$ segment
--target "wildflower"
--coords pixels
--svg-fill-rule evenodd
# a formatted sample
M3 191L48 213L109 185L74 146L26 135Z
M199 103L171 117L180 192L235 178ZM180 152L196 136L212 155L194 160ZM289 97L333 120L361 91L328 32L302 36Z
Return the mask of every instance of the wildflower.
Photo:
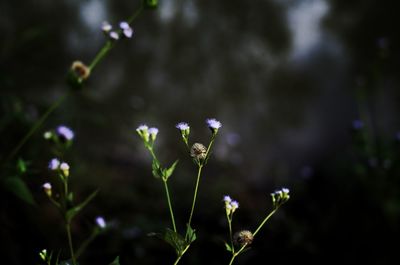
M223 200L225 203L225 208L227 215L230 215L234 213L239 207L239 203L236 201L231 199L231 197L226 195L227 196L224 196Z
M104 33L108 33L112 30L112 26L109 22L105 21L103 21L102 24L101 28Z
M221 122L213 118L211 119L207 119L206 122L208 127L209 127L213 134L216 134L217 133L219 128L223 126L222 125Z
M99 216L97 217L96 217L95 221L99 228L104 229L106 227L106 223L104 218L100 216Z
M139 126L136 130L136 131L143 140L147 143L149 140L149 135L150 137L149 130L149 129L147 125L143 124Z
M188 123L184 122L181 122L176 125L176 128L180 130L183 140L188 147L188 139L190 132L190 127Z
M90 75L90 68L80 61L74 61L71 67L71 69L72 71L79 80L80 81L86 80Z
M60 169L63 173L64 176L67 177L69 176L69 171L70 167L66 162L62 162L60 165Z
M54 158L49 162L48 167L49 169L55 171L53 170L58 170L60 165L60 161L56 158Z
M152 127L153 128L149 128L148 131L148 132L150 135L151 140L154 142L158 133L159 129L158 131L158 128Z
M270 194L271 196L274 208L276 209L284 203L288 201L290 199L289 190L290 189L284 188L280 189L282 190L278 190L273 193Z
M114 40L118 40L119 38L119 34L117 32L113 31L109 32L109 35L110 39Z
M191 147L190 152L191 157L199 161L202 161L206 159L207 149L203 144L199 143L196 143Z
M233 238L236 245L241 247L245 245L250 245L252 242L254 238L254 237L251 231L245 230L243 230L236 233L235 233Z
M51 197L52 195L52 186L48 181L46 184L45 182L42 186L42 187L44 191L47 195L47 196Z
M120 23L120 27L124 36L127 38L131 38L133 35L133 30L127 22L123 21L121 22Z
M61 141L71 141L74 137L74 132L69 128L65 126L61 125L62 126L57 127L56 132Z

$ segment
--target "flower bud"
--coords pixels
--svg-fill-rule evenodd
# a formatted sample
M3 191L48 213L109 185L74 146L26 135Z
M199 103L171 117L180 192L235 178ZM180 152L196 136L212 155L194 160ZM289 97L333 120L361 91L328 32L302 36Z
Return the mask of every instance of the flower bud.
M60 169L65 177L68 177L69 175L69 171L70 167L66 162L62 162L60 165Z
M199 143L196 143L191 147L190 152L191 157L199 161L204 161L206 157L207 149L203 144Z
M254 238L253 233L247 230L243 230L234 234L233 241L234 239L234 244L240 247L244 246L245 245L250 245L252 242Z
M90 68L80 61L74 61L71 67L71 69L72 71L79 80L81 82L87 79L90 75Z
M143 0L143 4L145 8L152 9L153 9L157 8L158 2L158 0Z
M52 195L52 186L51 184L47 182L48 183L43 184L42 186L44 191L47 195L49 197L53 196Z

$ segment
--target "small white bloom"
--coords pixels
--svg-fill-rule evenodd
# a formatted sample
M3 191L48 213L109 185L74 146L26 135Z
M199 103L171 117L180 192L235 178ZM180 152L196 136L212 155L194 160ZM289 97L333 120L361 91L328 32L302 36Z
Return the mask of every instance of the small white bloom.
M104 218L100 216L95 219L97 225L102 229L104 229L106 227L106 223Z
M155 141L157 135L159 130L158 129L158 128L153 127L148 129L148 134L149 132L152 141Z
M133 36L133 32L134 33L132 28L127 28L129 29L124 29L123 31L123 35L127 38L131 38Z
M60 161L56 158L54 158L51 160L50 161L48 165L48 168L51 170L58 170L60 165Z
M127 22L123 21L122 20L119 25L121 29L126 30L124 29L129 29L130 27L130 26Z
M144 131L148 130L148 126L144 124L140 125L136 130L139 132L140 131Z
M282 188L282 192L286 194L288 194L289 193L289 189L285 188Z
M229 204L232 206L232 210L234 211L239 208L239 203L237 201L233 201Z
M206 122L208 127L212 130L218 130L221 126L222 128L222 126L221 122L213 118L211 119L207 119Z
M60 165L60 169L64 171L71 169L70 168L70 167L66 162L62 162Z
M177 124L176 127L178 129L182 131L189 129L190 129L190 127L188 123L184 122L181 122Z
M101 28L103 32L107 33L111 31L112 30L112 26L109 22L105 21L103 23L102 21L102 26Z
M119 36L117 32L113 31L112 30L109 34L109 37L113 40L118 40L119 38Z
M50 197L52 196L52 186L48 181L46 184L45 182L42 186L43 189L46 194Z
M44 139L48 140L51 139L52 135L53 135L51 131L46 131L43 135Z

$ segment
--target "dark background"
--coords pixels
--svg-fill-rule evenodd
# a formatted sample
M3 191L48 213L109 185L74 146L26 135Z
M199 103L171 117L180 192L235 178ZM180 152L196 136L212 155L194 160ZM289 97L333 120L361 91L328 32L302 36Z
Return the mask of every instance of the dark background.
M30 162L29 172L23 177L39 206L31 206L21 201L2 184L0 192L0 216L1 264L37 264L40 249L64 250L60 256L68 258L66 239L61 219L39 187L52 177L45 167L52 156L50 146L42 137L43 132L60 124L70 126L76 133L75 142L64 158L71 164L71 184L78 201L98 187L101 192L76 220L73 227L74 241L78 244L89 234L96 215L103 215L112 227L94 241L82 258L81 264L108 264L119 254L122 264L172 264L174 251L160 240L146 236L150 232L159 232L170 224L162 184L151 176L151 159L134 129L143 122L161 130L156 143L157 154L166 165L179 158L180 162L170 184L178 225L182 229L189 213L196 171L174 126L181 121L189 122L192 130L190 141L208 143L210 134L204 119L214 117L223 124L215 144L213 155L204 171L193 226L198 230L198 239L183 259L182 264L227 264L229 259L222 242L228 236L221 197L228 194L239 201L240 208L235 217L234 229L254 229L271 208L269 193L283 186L291 189L291 198L256 237L251 251L239 257L236 264L292 264L296 262L311 264L390 264L399 257L394 242L398 242L400 214L400 122L398 117L400 97L399 86L399 42L397 1L269 0L238 1L160 0L159 9L147 11L134 23L135 37L131 40L122 40L95 69L84 89L72 93L28 142L17 156ZM51 104L70 89L64 80L72 61L79 60L89 63L106 40L99 29L103 19L115 24L131 15L140 6L140 1L78 0L70 1L0 1L0 87L1 91L0 150L2 160ZM2 178L6 178L12 164L3 165ZM354 121L362 120L362 128L354 128Z

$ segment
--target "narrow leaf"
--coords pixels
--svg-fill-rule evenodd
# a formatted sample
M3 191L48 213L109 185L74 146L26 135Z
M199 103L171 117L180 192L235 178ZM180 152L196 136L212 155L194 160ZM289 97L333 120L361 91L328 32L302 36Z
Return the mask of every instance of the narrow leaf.
M226 249L228 252L232 252L232 249L230 245L226 242L224 242L225 244Z
M119 256L117 256L113 262L108 265L120 265Z
M176 160L170 167L165 170L163 176L166 181L173 173L179 161L180 160Z
M32 205L36 205L36 203L31 192L26 184L21 178L17 177L9 177L4 180L5 186L8 190L12 192L18 197L27 203L31 204Z
M96 190L86 198L83 202L76 206L68 210L66 216L67 216L67 220L70 220L78 213L96 196L99 191L100 190Z
M186 237L185 235L186 242L187 244L191 244L192 242L196 240L197 237L196 236L195 230L190 227L191 226L187 224Z

